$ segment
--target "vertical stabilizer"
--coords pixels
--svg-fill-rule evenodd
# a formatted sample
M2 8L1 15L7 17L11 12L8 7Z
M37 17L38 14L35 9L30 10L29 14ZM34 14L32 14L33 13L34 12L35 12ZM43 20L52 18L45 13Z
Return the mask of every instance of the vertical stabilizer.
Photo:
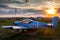
M52 26L57 27L58 23L58 19L59 19L57 16L53 18L52 21Z

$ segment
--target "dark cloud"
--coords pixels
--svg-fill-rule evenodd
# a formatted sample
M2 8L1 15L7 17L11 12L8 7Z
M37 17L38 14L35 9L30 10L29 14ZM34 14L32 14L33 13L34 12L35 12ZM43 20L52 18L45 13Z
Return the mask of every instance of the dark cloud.
M8 6L6 5L0 4L0 8L8 8Z

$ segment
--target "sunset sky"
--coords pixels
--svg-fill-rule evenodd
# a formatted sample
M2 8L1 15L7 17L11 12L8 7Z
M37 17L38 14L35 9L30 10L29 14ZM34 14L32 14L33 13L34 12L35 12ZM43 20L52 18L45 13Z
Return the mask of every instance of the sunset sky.
M25 17L26 16L27 17L32 16L32 18L34 14L35 16L33 17L42 16L46 15L46 13L44 13L44 11L46 8L60 8L60 5L59 0L55 1L57 0L51 0L53 1L49 0L50 1L44 0L29 0L29 2L27 3L25 3L25 0L13 0L15 1L11 0L9 0L14 2L9 3L8 0L0 0L0 2L3 2L1 3L0 4L0 17L8 17L8 16L11 17ZM16 1L21 2L19 3L13 3ZM17 12L14 11L16 10L12 8L16 8L17 10ZM60 13L58 13L57 12L57 16L59 14L60 17ZM4 4L4 2L5 2L5 3ZM5 7L2 7L3 6ZM56 10L57 10L58 9L56 9ZM3 16L4 15L6 16ZM9 15L10 15L11 16L9 16Z

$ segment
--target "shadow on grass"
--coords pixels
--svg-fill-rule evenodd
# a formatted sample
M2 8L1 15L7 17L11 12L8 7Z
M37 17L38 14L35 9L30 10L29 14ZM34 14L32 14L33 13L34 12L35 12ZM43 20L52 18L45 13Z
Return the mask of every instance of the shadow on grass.
M47 29L40 29L40 32L35 35L29 35L22 33L14 33L13 35L11 34L10 36L6 37L3 39L1 40L55 40L56 36L55 30L50 28L45 28ZM37 29L37 31L38 31L38 30Z

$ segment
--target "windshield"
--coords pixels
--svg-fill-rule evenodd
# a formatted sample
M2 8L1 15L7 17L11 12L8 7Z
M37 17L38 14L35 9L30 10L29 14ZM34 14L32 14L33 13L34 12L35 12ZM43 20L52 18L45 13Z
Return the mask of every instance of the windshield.
M28 19L24 19L26 20L21 21L21 23L26 24L27 24L33 21L34 20Z

